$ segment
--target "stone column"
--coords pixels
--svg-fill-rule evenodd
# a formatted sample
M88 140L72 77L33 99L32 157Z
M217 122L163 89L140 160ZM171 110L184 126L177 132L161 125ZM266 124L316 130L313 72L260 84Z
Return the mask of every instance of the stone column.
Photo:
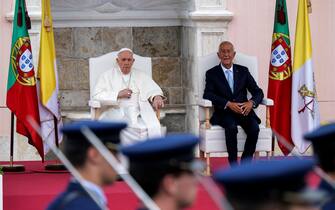
M196 106L198 100L202 98L203 88L199 88L199 81L204 80L204 79L200 71L206 71L202 69L198 69L196 63L199 56L203 56L217 51L219 43L227 39L228 24L233 19L233 13L227 10L226 9L226 0L194 0L183 22L182 53L182 63L184 70L183 80L186 104L188 104L187 109L187 130L194 133L199 133L199 113L198 106Z
M31 19L31 24L32 28L29 31L35 68L35 73L37 69L40 39L41 1L39 0L26 0L27 8L29 15ZM23 160L40 160L40 156L38 155L37 151L34 146L29 145L26 137L20 135L15 132L14 137L14 161ZM0 135L0 161L8 161L10 152L10 133L5 133ZM6 14L6 18L8 22L12 23L14 18L15 0L13 0L12 7L12 11ZM6 117L5 121L10 123L10 115L8 110L6 108L6 114L4 114ZM8 71L8 69L5 70Z

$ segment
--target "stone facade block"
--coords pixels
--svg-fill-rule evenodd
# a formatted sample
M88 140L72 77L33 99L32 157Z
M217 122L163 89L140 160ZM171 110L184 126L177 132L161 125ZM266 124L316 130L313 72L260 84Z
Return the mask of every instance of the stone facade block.
M112 51L116 51L122 48L126 47L132 49L132 29L130 28L102 28L102 42L103 52L104 54Z
M172 58L166 57L162 58L152 58L153 68L155 72L159 72L159 78L157 81L160 86L167 87L180 87L181 85L181 67L180 58Z
M83 59L58 59L59 84L60 91L61 90L88 90L89 88L89 70L88 61Z
M181 27L137 27L133 29L133 44L134 52L143 56L156 57L176 57L180 56L180 51L181 51L180 47Z
M55 28L54 31L54 36L56 52L56 57L59 58L65 57L69 57L73 56L73 49L74 45L73 40L73 28Z
M155 65L153 58L152 61L152 77L155 82L159 85L160 85L160 69L156 63Z
M179 87L175 88L168 88L169 94L169 104L183 104L184 102L183 88Z
M163 94L166 98L165 104L170 104L169 95L170 95L169 92L168 88L161 87L161 88L163 92Z
M64 90L59 92L61 96L60 98L61 108L63 110L76 110L77 108L88 107L89 93L89 91L87 90Z
M185 120L185 114L181 113L175 113L173 114L166 114L166 116L161 120L161 124L167 127L167 132L169 133L184 132L186 131Z
M77 58L86 58L99 56L103 54L102 41L102 29L100 28L74 28L74 56Z

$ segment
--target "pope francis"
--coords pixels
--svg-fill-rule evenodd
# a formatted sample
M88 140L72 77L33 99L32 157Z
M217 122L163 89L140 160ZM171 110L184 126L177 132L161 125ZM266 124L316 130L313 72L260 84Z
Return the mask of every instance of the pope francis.
M161 89L149 76L142 72L132 68L134 61L132 49L122 48L117 55L116 61L118 65L102 74L99 78L92 95L94 100L104 100L117 101L118 106L110 108L101 114L100 119L125 121L128 123L128 127L121 136L124 144L131 144L142 139L139 130L147 129L147 137L156 137L161 135L161 127L153 109L158 109L164 106L164 100L165 98Z

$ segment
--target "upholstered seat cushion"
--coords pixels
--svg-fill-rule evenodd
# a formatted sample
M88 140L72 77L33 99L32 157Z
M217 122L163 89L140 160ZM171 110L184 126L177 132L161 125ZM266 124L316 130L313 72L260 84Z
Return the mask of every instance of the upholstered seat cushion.
M210 129L205 129L205 125L201 125L199 134L201 138L200 146L200 150L206 153L217 152L222 152L227 151L225 139L225 135L224 130L222 127L218 126L213 126L212 125ZM265 128L265 126L264 125L260 125L260 131L258 141L256 147L256 151L271 151L271 141L272 132L270 128ZM238 143L238 151L243 151L246 138L246 134L240 126L238 126L238 133L237 137Z
M126 128L127 132L121 132L121 137L122 143L127 145L130 144L131 144L145 140L148 138L148 130L145 128L131 127L131 126ZM164 137L166 134L167 129L165 126L161 126L161 133Z

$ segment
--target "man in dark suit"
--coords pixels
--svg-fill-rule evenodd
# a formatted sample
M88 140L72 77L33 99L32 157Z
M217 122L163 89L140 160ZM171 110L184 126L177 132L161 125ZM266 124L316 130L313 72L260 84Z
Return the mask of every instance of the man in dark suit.
M228 153L228 159L230 164L237 162L237 135L238 131L237 126L239 125L243 128L247 135L247 137L242 156L242 160L244 160L252 157L255 151L257 141L259 132L259 126L260 120L252 109L257 107L264 97L263 91L259 88L254 79L246 67L232 63L236 53L233 44L227 41L224 41L219 45L218 56L221 61L220 64L214 67L206 72L206 83L203 98L212 101L214 108L214 112L210 122L214 125L219 125L225 129L226 142ZM251 99L246 98L248 90L252 95Z
M120 142L119 134L122 129L126 127L125 123L94 121L80 121L66 125L61 129L65 136L64 143L64 154L82 177L82 186L77 180L72 179L69 183L65 191L62 193L49 205L48 210L96 210L107 209L107 200L102 189L102 187L113 183L117 178L117 174L96 148L92 146L86 138L81 132L81 128L85 126L92 130L99 138L102 142L114 155L118 155L118 146Z

